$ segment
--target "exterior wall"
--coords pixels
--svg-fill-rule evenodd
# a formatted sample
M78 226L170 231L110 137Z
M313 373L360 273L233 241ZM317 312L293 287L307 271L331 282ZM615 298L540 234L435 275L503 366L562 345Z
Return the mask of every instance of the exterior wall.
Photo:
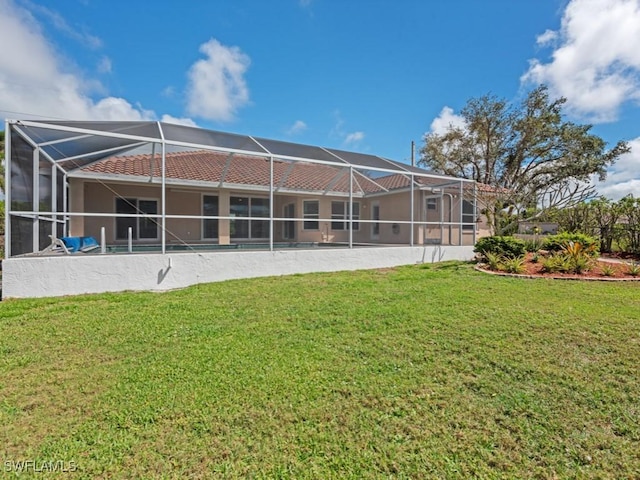
M274 217L284 218L284 205L294 204L295 221L294 238L284 239L285 221L274 220L274 242L286 241L322 243L328 242L347 243L349 239L349 230L332 230L331 225L331 205L333 201L348 201L348 197L332 197L320 195L297 195L275 193L274 198ZM359 229L353 232L353 242L362 244L375 243L409 245L411 226L406 222L410 221L411 204L409 192L404 191L366 198L354 198L360 205L360 220ZM441 214L444 222L460 222L460 200L456 194L440 196L429 195L417 189L414 193L414 245L429 244L460 244L460 229L456 226L425 225L419 222L440 222ZM160 209L161 191L159 185L129 184L106 184L85 180L71 179L70 202L73 212L115 213L115 195L127 198L156 199ZM214 189L210 190L182 188L167 186L167 215L202 215L202 194L217 195L219 199L219 216L228 216L230 209L230 197L234 195L258 197L266 197L265 192L238 192ZM213 240L202 238L202 219L177 219L167 218L167 243L217 243ZM107 244L125 244L126 240L115 240L115 217L74 217L71 222L71 235L89 235L100 239L100 228L105 226ZM304 229L303 204L304 200L318 200L319 206L319 229L308 230ZM230 234L230 220L220 219L218 244L238 243ZM379 235L373 236L373 207L376 203L379 208ZM462 245L471 245L473 241L473 231L463 230ZM426 208L426 197L437 198L436 210ZM160 230L158 238L134 241L140 244L160 244ZM480 236L482 231L477 230L476 235Z
M115 195L127 198L149 199L156 200L160 210L161 200L161 190L159 186L131 184L108 184L84 181L83 202L75 201L73 193L79 189L71 189L71 205L84 204L84 211L94 213L115 213ZM216 190L208 191L194 190L166 187L167 215L202 215L202 195L206 194L219 196L220 216L229 215L229 192ZM212 243L210 239L206 240L202 238L202 221L198 219L185 219L167 218L167 244L184 242L195 243L201 242ZM86 235L100 238L100 230L104 225L106 232L107 243L126 243L126 240L115 240L115 217L106 217L84 217L84 230L72 230L72 235ZM219 244L229 244L229 220L220 220L219 229ZM158 235L157 239L139 240L135 243L159 243L161 234L158 228ZM71 179L73 184L78 179ZM81 210L73 208L72 212Z
M384 221L397 222L410 220L410 201L407 191L393 194L371 198L354 198L354 202L358 202L360 206L359 228L353 232L353 242L360 243L409 244L410 234L410 224L399 224L398 229L394 230L391 223L384 223ZM275 216L282 217L284 204L294 203L296 217L302 221L296 221L296 235L294 241L301 242L326 242L347 243L349 239L349 230L335 230L331 228L331 205L333 201L348 202L348 197L299 196L285 195L277 195L275 203ZM304 230L303 213L303 203L307 200L317 200L319 204L319 218L325 220L320 220L318 229ZM372 218L374 202L380 206L380 231L377 239L372 236ZM273 238L277 241L282 241L283 222L276 222ZM415 207L416 211L415 218L419 217L419 201L416 201ZM419 197L418 191L415 198Z
M85 183L80 179L70 179L69 184L69 203L71 212L85 212L86 210L84 203L85 197ZM83 236L85 231L85 217L71 217L69 224L69 234L72 236Z
M409 192L400 192L381 196L371 197L366 200L363 217L367 220L373 220L373 205L378 203L380 220L379 229L378 242L385 244L409 244L411 228L410 224L394 222L409 222L411 219L411 204ZM370 242L374 241L372 234L372 223L363 223L361 226L361 234L364 242ZM420 200L421 192L417 191L414 194L414 221L420 221ZM422 234L419 225L414 225L414 243L421 244Z
M111 184L107 185L89 181L84 181L84 212L91 213L115 213L115 194L128 198L156 199L160 205L161 193L159 187L128 184ZM115 237L115 217L102 216L100 217L84 217L84 232L80 233L72 230L73 235L80 235L93 236L99 240L101 227L105 227L107 243L117 243ZM71 202L72 206L77 201L74 197L75 189L71 187ZM147 240L146 243L157 243L158 240ZM77 180L71 179L71 184ZM71 212L78 211L72 208ZM124 240L119 243L127 242Z
M3 298L46 297L131 290L146 290L161 291L185 287L191 285L232 279L314 272L321 272L391 267L401 265L437 262L447 260L470 260L473 256L472 247L455 247L435 246L411 247L326 248L315 248L303 250L261 251L231 251L195 253L187 252L166 255L158 254L132 254L92 255L88 254L11 258L3 261Z

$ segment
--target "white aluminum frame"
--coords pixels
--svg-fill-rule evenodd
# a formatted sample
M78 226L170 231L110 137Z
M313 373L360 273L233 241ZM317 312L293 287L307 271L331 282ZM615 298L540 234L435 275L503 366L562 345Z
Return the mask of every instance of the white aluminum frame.
M270 205L269 228L269 249L274 250L274 222L280 220L274 217L275 207L275 194L280 192L281 186L274 185L274 160L320 164L349 169L349 190L348 194L349 210L349 247L353 249L353 199L367 195L354 193L354 171L384 190L371 196L382 196L390 191L365 175L360 170L403 175L409 178L410 221L377 221L377 223L387 223L406 224L410 226L409 245L414 246L415 208L415 191L443 190L448 187L459 186L460 198L460 222L445 222L440 218L439 225L459 225L459 244L462 245L462 205L464 185L468 183L473 184L473 205L477 209L476 186L474 181L453 178L438 174L418 173L381 157L374 157L388 164L390 168L352 164L332 151L319 147L331 156L337 158L335 162L318 159L273 154L253 137L248 137L261 151L235 149L166 139L161 121L156 122L159 138L118 132L100 131L74 126L68 126L28 120L6 120L5 122L6 144L5 200L6 204L5 230L7 240L5 244L5 258L11 257L11 216L20 216L34 219L32 251L39 251L39 223L43 214L52 217L52 234L56 233L56 226L61 220L66 234L68 220L75 216L107 216L111 217L135 215L123 215L67 212L69 178L90 178L100 181L107 179L74 171L69 172L60 166L59 162L82 159L87 157L150 144L154 152L157 143L161 145L161 211L159 216L144 216L160 219L161 239L161 253L166 254L167 218L196 218L203 220L205 216L167 215L167 201L166 194L167 184L185 186L185 182L167 181L166 174L167 145L173 146L224 152L230 155L243 155L269 158L269 187L263 189L268 193ZM11 206L11 132L16 132L34 148L33 160L33 211L12 211ZM129 140L133 143L117 147L113 147L54 160L41 148L88 137L97 136ZM52 163L52 207L50 212L41 212L39 206L39 178L38 174L40 154ZM76 137L70 137L37 143L20 126L76 133ZM56 167L63 173L63 212L57 212L57 177L53 174ZM445 183L425 186L417 183L415 179L420 177L441 180ZM236 190L250 190L256 193L261 189L254 186L233 185ZM327 192L300 191L306 195L326 195ZM287 220L305 221L303 211L301 218ZM332 220L317 218L318 223ZM218 216L218 220L235 218ZM393 189L395 194L406 189ZM358 219L362 223L371 223L367 220ZM474 227L473 238L475 244L476 231ZM152 177L149 183L158 184ZM263 221L263 216L254 218ZM254 217L246 217L247 221ZM441 243L443 231L441 227Z

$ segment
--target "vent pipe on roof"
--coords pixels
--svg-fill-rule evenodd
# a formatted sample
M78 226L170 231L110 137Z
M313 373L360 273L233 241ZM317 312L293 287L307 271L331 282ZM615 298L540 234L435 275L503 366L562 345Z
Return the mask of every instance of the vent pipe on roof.
M415 143L412 139L411 144L411 166L414 167L415 167Z
M152 145L152 153L151 158L149 163L150 165L150 171L149 173L150 177L149 182L153 181L154 174L155 158L155 148L156 144L154 142Z

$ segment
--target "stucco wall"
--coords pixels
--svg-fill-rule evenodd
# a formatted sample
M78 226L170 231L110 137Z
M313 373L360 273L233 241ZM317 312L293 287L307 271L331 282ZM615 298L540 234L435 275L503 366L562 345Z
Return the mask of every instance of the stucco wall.
M159 291L180 288L195 284L221 281L230 279L318 272L379 268L420 263L429 263L455 259L464 260L473 258L472 247L433 246L417 247L374 247L347 249L322 248L303 250L224 252L155 254L123 254L113 255L85 254L43 257L20 257L7 259L3 263L3 298L42 297L134 290L152 290Z
M352 233L354 243L409 244L411 227L406 222L410 221L411 202L409 192L405 191L365 198L353 198L360 206L360 228ZM274 217L284 217L283 207L287 204L294 204L295 214L295 237L290 241L303 242L349 242L349 230L332 230L331 225L331 201L348 201L348 197L310 196L276 193L274 197ZM161 191L159 185L112 183L108 185L71 178L71 201L75 211L114 213L116 194L126 198L155 199L160 205ZM444 222L460 222L460 199L456 193L439 198L435 209L426 209L426 193L415 190L414 195L414 244L439 242L442 237L443 244L459 245L460 241L458 226L423 225L418 222L440 222L441 210ZM167 190L167 214L172 215L202 215L202 194L219 196L219 215L229 216L229 200L231 195L267 197L264 192L238 192L221 189L204 190L169 186ZM167 243L212 243L212 239L202 239L202 221L197 219L185 219L167 218ZM89 235L100 239L100 228L105 226L107 244L119 243L125 244L126 240L115 241L115 217L72 217L71 234L76 236ZM304 200L317 200L319 204L319 217L326 220L319 221L319 229L305 231L303 219L303 204ZM220 219L219 224L219 244L237 243L230 236L229 220ZM376 239L372 234L372 224L365 221L372 220L373 206L376 202L379 206L379 234ZM284 221L276 221L274 225L274 241L283 242ZM471 245L473 241L472 231L464 231L462 245ZM135 243L159 243L159 231L157 239L133 241ZM76 198L82 191L81 199Z

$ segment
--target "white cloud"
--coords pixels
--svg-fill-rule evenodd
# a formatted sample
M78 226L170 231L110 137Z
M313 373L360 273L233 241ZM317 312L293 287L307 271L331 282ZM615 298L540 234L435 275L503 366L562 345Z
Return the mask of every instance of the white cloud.
M23 4L27 7L29 11L42 16L46 19L59 31L81 44L93 49L97 49L102 47L102 40L99 38L86 32L85 28L75 28L68 24L65 18L55 11L41 5L36 4L28 0L23 0Z
M161 93L162 95L163 96L167 98L171 98L175 96L176 95L176 91L175 87L171 86L168 86L164 88Z
M211 120L228 121L233 119L237 110L249 102L249 92L244 77L250 63L250 58L237 47L226 47L215 39L212 39L200 46L200 50L206 57L193 64L188 73L189 82L187 89L187 112L191 115Z
M614 165L608 171L607 179L603 182L596 182L596 187L599 194L615 200L632 193L635 197L640 197L640 137L629 142L631 149L629 153L622 155Z
M300 120L296 120L293 125L287 129L287 134L290 135L295 135L300 133L306 130L307 129L307 125L304 121Z
M162 122L193 127L197 127L197 125L192 119L188 118L179 118L171 116L171 115L166 114L162 116L161 120Z
M640 3L636 0L571 0L567 6L558 32L547 31L538 38L538 43L544 43L556 36L557 48L553 51L551 62L545 63L536 59L530 61L529 70L522 76L521 81L548 85L553 95L567 97L567 109L569 113L593 122L614 121L623 102L640 100L640 50L637 46L640 35Z
M123 98L109 97L94 100L90 94L96 91L96 81L84 79L76 73L67 71L65 62L44 35L40 25L29 11L19 6L12 0L0 0L0 45L12 47L0 49L0 103L4 112L8 112L14 118L42 117L81 120L146 120L156 118L152 111L133 105Z
M151 110L145 110L139 105L133 106L126 100L122 98L112 97L106 97L95 103L90 103L85 105L85 110L79 113L87 114L87 118L105 120L121 120L125 119L132 120L151 120L155 119L155 113Z
M558 32L548 29L543 33L536 38L536 42L537 44L542 46L550 44L554 42L558 37Z
M107 74L112 72L112 63L109 57L105 56L103 56L100 60L97 68L99 73Z
M341 111L337 109L332 112L335 122L333 127L329 133L329 137L342 140L343 145L350 147L354 147L365 138L365 133L361 131L357 131L349 133L345 131L345 121L342 116Z
M341 114L340 110L335 110L332 113L335 121L334 125L330 131L329 134L330 137L338 137L343 138L345 135L343 131L344 121Z
M447 106L445 106L436 118L431 122L430 129L431 133L442 135L448 131L450 127L464 128L465 124L464 118L454 113L453 109Z
M346 134L344 141L344 144L349 146L353 146L353 145L358 143L363 140L365 136L364 132L358 131L352 133Z

